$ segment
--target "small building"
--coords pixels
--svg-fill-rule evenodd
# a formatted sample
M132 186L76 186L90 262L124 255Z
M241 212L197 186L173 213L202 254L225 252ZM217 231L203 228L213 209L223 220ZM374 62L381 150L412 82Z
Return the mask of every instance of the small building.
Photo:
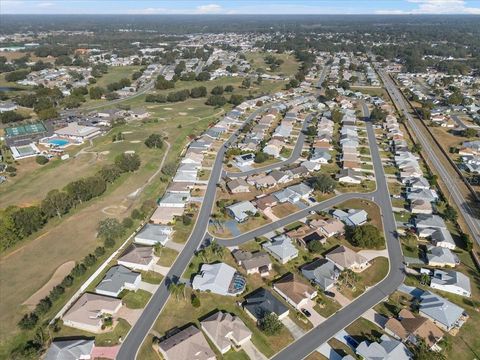
M309 300L311 300L317 296L317 292L314 287L297 275L292 273L288 273L280 279L274 282L273 287L277 293L285 299L289 304L293 306L298 310L299 310L308 303Z
M453 253L450 249L436 246L428 246L426 255L427 261L429 266L448 267L454 267L458 265L460 261L457 255Z
M174 230L172 226L151 224L146 224L139 233L136 234L135 239L135 243L143 245L154 246L157 244L161 244L163 247L170 240Z
M245 278L232 267L224 263L217 263L213 264L203 264L199 273L193 278L192 285L193 290L208 291L219 295L230 296L235 296L243 292L246 284Z
M368 219L368 214L365 210L357 209L350 209L346 212L342 210L337 209L332 212L333 217L344 222L347 226L360 226L366 223Z
M236 261L239 266L242 266L247 273L249 275L257 273L263 276L268 276L271 269L272 265L269 255L265 252L259 252L261 251L253 252L245 251L237 249L231 252Z
M231 216L238 222L243 222L247 220L249 216L253 216L257 213L257 209L255 207L251 202L247 201L241 201L226 207L226 209L230 216Z
M114 297L118 297L123 290L127 290L136 291L140 285L141 279L141 274L137 272L132 271L126 267L122 265L117 265L110 268L107 272L104 277L94 290L98 294Z
M119 264L135 270L146 271L151 271L156 261L154 255L154 249L149 246L145 246L134 244L130 244L120 256L117 262Z
M284 234L272 238L272 240L262 244L262 247L281 263L284 264L298 256L298 249L294 245L292 239Z
M337 219L333 218L334 219L322 220L324 219L312 220L309 224L314 227L318 229L324 236L328 238L337 235L341 235L345 232L345 227L343 222Z
M467 297L471 297L471 288L470 281L469 277L462 273L457 271L447 270L440 270L436 269L433 273L430 283L430 287L443 291Z
M250 192L249 184L243 179L233 179L235 180L228 181L226 185L229 190L232 194Z
M95 341L92 339L86 339L81 338L77 339L59 339L52 342L45 355L44 360L91 360L91 355L95 346Z
M314 261L305 265L301 269L302 275L306 277L310 281L318 285L322 290L327 291L333 287L337 281L341 271L333 262L327 259L319 259L314 259Z
M79 125L77 122L72 122L65 127L54 131L57 135L65 137L81 142L94 137L100 135L101 131L100 129L96 127Z
M381 342L372 342L364 341L360 343L356 349L356 353L364 360L377 360L382 359L389 360L387 359L404 360L410 360L412 357L412 355L406 346L401 342L397 340L393 339L388 336L384 334L380 339Z
M176 360L180 359L197 360L216 360L216 355L210 347L204 335L199 329L192 325L162 340L158 344L158 349L162 356L166 360Z
M325 257L337 265L340 270L350 269L354 271L362 271L370 265L367 259L346 246L340 246L327 253Z
M420 297L419 314L431 320L436 325L442 329L449 332L451 330L455 328L460 328L463 324L467 316L464 311L464 309L449 301L437 295L427 291L425 291Z
M258 289L249 294L245 296L245 300L242 305L244 310L254 319L258 321L262 320L267 314L273 313L277 315L280 320L288 316L289 310L287 306L285 305L278 299L268 290L264 288L258 288Z
M97 333L101 331L103 323L103 319L105 315L111 316L116 314L122 306L122 301L119 299L98 294L88 293L84 293L69 309L62 318L64 325L93 333Z
M15 111L18 107L14 102L8 101L0 101L0 113L11 111Z
M250 166L254 164L255 154L253 153L249 153L240 155L234 157L234 160L237 166L242 167Z
M229 313L219 311L201 321L201 326L205 333L218 350L223 354L227 352L232 348L232 344L237 347L239 347L251 340L252 333L239 317L232 315Z
M349 168L347 168L340 170L340 171L336 176L336 178L339 182L349 184L361 184L361 183L364 178L362 174L356 171Z
M184 194L180 193L175 193L169 192L167 191L159 202L158 205L160 207L179 207L184 208L189 200L189 195Z

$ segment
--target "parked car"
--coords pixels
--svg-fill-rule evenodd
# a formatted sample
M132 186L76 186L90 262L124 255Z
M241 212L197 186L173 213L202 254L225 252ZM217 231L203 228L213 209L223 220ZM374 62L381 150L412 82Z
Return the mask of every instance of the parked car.
M335 297L335 293L329 291L325 291L324 293L326 296L334 298Z
M311 313L306 309L301 309L302 313L307 317L310 317L311 315Z

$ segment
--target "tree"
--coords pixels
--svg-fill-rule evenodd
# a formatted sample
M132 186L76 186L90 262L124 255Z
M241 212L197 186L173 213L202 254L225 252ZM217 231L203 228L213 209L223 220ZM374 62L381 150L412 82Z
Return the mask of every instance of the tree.
M424 339L420 337L417 337L416 345L413 349L413 359L416 360L446 360L446 357L440 352L430 350L426 343Z
M368 224L361 226L347 226L345 230L345 235L348 240L355 246L365 248L378 248L384 245L384 239L382 235L378 229L374 226L370 224Z
M458 214L455 208L448 204L447 204L445 209L443 213L444 218L449 221L454 222L456 222L458 218Z
M359 280L359 278L358 274L354 272L350 269L344 269L340 274L338 279L340 283L352 289L355 289L356 285Z
M169 285L168 289L170 293L170 294L175 296L176 300L178 300L180 295L182 295L183 299L185 299L185 284L183 283L173 283L173 282Z
M259 328L266 334L272 336L270 335L275 335L279 333L283 327L283 325L276 314L274 313L270 313L266 315L259 321Z
M201 303L199 297L192 293L191 298L191 305L196 308L200 307L201 305Z
M233 105L236 106L240 104L244 101L244 99L243 95L237 94L232 94L228 102Z
M343 113L338 109L334 109L332 112L332 121L334 121L336 123L340 123L343 117Z
M101 238L105 240L109 239L110 240L116 240L120 238L120 237L124 235L125 231L124 227L120 224L118 220L113 218L107 218L100 221L97 230L97 237Z
M15 210L11 211L11 217L15 225L16 232L22 239L41 229L45 222L42 211L39 207L35 206L31 206L29 207L19 208L15 208Z
M472 128L468 128L464 130L462 134L463 136L469 138L478 136L477 135L477 130L476 130Z
M59 117L58 112L55 108L51 107L39 111L38 114L38 116L40 120L44 120L53 119Z
M455 91L448 97L447 102L450 105L460 105L463 101L463 96L459 91Z
M0 113L0 121L2 124L6 124L14 122L17 122L25 119L25 117L19 113L18 113L14 111L5 111L7 112Z
M30 314L25 314L22 318L18 323L18 326L23 330L29 330L34 328L38 321L38 316L34 313L28 313Z
M41 209L43 213L47 218L51 218L57 216L60 218L69 211L73 204L73 200L70 195L66 192L60 191L55 189L50 191L45 198L41 201Z
M310 252L317 253L321 253L324 249L322 243L318 240L312 240L307 244L307 248Z
M176 164L174 163L167 163L162 167L161 172L165 175L170 177L175 175L176 169Z
M420 143L416 143L412 145L411 151L418 154L419 153L422 151L422 147Z
M258 151L255 155L254 162L257 163L262 163L268 160L270 157L269 155L261 151Z
M105 92L105 89L101 87L97 86L95 86L90 88L89 93L90 99L95 100L101 99L101 98Z
M207 105L218 107L225 105L227 102L226 98L224 96L218 95L212 95L207 99L206 104Z
M222 95L224 93L224 89L223 86L214 86L216 87L212 88L211 93L213 95Z
M424 273L422 273L420 277L420 283L423 285L429 285L430 283L430 276L428 274Z
M374 123L377 123L385 121L387 114L384 110L378 107L375 107L371 112L370 116L370 120Z
M141 163L139 155L135 153L122 153L115 158L115 165L123 172L131 172L135 171L139 169Z
M134 224L134 222L131 217L125 217L122 221L122 226L126 229L131 228Z
M462 243L465 250L470 252L473 248L473 242L471 238L468 233L461 232L460 237L460 239Z
M196 78L197 81L206 81L210 80L210 73L206 71L203 71L197 75Z
M147 147L150 148L160 149L163 148L163 140L161 135L159 134L151 134L144 142Z
M327 100L332 100L338 96L338 91L336 89L328 88L325 91L325 98L329 99Z
M49 311L51 309L52 303L49 297L45 297L39 301L35 308L35 313L38 315L42 315Z
M155 83L155 88L161 90L167 89L171 89L175 87L175 83L172 81L167 81L163 75L158 75L158 76Z
M99 257L103 256L105 253L105 248L100 246L96 248L94 252L96 257L98 258Z
M234 87L231 85L227 85L224 89L225 92L229 92L229 93L234 91Z
M330 193L334 191L336 187L337 183L328 174L320 174L309 179L309 182L314 189L322 192L323 193Z
M198 98L207 96L207 90L205 86L200 86L198 87L192 88L190 91L190 97L194 98Z
M249 78L244 78L242 82L242 85L241 86L246 89L250 88L251 84L251 79Z
M101 178L106 182L108 183L112 183L120 176L122 172L120 168L117 166L113 164L109 165L104 165L98 173Z

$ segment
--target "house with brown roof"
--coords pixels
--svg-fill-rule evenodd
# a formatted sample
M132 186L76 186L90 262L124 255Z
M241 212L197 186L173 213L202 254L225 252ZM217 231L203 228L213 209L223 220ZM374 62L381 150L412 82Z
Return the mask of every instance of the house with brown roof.
M280 279L274 283L273 287L278 294L283 298L290 304L297 309L301 309L307 302L317 296L317 292L314 287L297 275L292 273L288 273Z
M245 180L240 178L241 179L235 179L227 182L226 186L232 194L249 192L250 190L249 185Z
M356 271L362 271L370 265L367 259L346 246L340 246L327 253L325 257L334 263L340 270L349 269Z
M338 219L333 218L328 220L320 219L311 220L310 225L318 229L324 236L328 238L337 235L341 235L344 233L345 229L344 223Z
M267 195L259 197L255 200L255 205L256 203L257 208L263 211L264 210L267 208L275 206L278 203L277 198L270 194Z
M247 273L249 275L258 273L262 276L268 276L270 271L272 267L272 263L269 255L265 252L258 251L254 253L237 249L232 252L232 254L236 261L239 266L242 266Z
M62 318L64 325L93 333L99 333L102 329L103 319L105 315L114 315L119 311L122 306L122 301L120 299L93 293L84 293L70 308L64 315Z
M215 354L209 345L204 335L199 329L192 325L185 329L174 334L159 342L158 349L162 356L166 360L177 360L181 359L192 360L215 360L216 358Z
M130 244L121 255L118 260L118 264L122 265L135 270L147 271L151 271L156 261L154 255L154 248L149 246L143 246L136 244Z
M398 319L391 318L386 322L385 327L386 332L400 340L404 341L408 341L414 344L417 344L417 338L423 339L428 347L435 349L438 342L443 338L444 334L432 321L424 317L416 316L410 311L406 309L402 309L398 315Z
M239 347L251 340L252 333L240 318L229 313L219 311L201 321L201 326L207 336L222 354L226 353L232 348L232 344L237 347Z

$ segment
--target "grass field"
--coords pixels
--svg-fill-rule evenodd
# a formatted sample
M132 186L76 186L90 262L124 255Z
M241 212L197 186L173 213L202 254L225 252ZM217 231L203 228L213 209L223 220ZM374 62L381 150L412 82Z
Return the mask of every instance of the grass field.
M125 291L125 294L120 294L120 297L125 305L129 308L132 309L141 309L145 307L149 300L152 294L144 290L140 289L136 290L138 291Z
M263 59L269 54L264 52L249 52L245 54L247 59L251 64L253 70L256 70L257 68L261 68L267 71L267 73L282 74L289 76L290 75L294 75L297 71L299 65L293 54L271 54L277 58L283 60L283 62L276 71L271 71L267 70L268 66Z

